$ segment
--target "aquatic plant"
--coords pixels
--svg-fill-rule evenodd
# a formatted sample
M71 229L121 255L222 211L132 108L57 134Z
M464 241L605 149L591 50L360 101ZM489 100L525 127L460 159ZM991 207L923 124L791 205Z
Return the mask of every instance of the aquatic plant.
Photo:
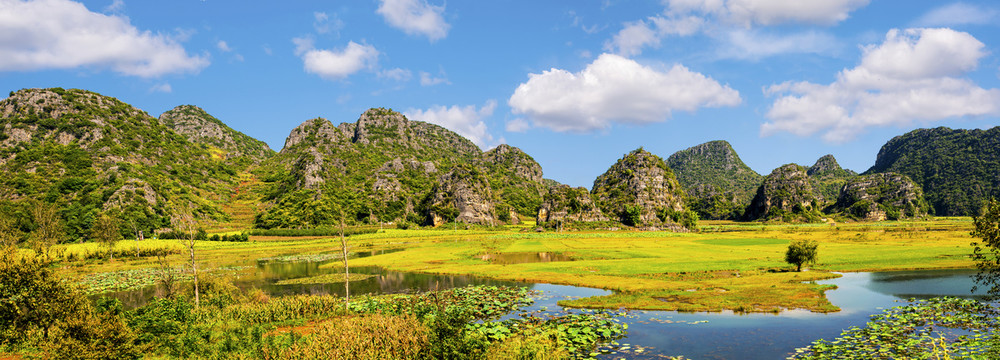
M863 328L851 327L831 342L824 339L815 341L808 347L799 349L788 359L808 359L812 360L845 359L992 359L1000 357L1000 309L995 305L974 300L949 297L921 300L911 300L910 304L891 308L873 316Z

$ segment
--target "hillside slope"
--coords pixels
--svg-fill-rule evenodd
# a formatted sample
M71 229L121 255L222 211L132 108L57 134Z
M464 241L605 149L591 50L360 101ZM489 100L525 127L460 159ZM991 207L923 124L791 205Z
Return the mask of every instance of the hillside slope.
M744 163L729 143L725 141L719 140L704 143L672 154L665 163L673 170L689 198L688 205L704 219L738 219L742 214L743 210L750 202L763 177Z

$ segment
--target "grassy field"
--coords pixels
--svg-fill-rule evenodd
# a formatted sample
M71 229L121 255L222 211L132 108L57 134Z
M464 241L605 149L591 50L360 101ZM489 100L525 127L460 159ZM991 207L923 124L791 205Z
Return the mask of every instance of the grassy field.
M450 225L437 229L385 230L376 234L356 235L348 238L353 252L402 247L403 251L351 260L351 266L380 266L391 270L444 274L466 274L499 279L571 285L615 290L613 295L567 301L561 304L578 307L706 311L774 312L796 308L822 312L838 311L823 295L828 286L814 284L809 281L838 277L833 272L950 268L968 268L974 266L969 259L971 220L967 218L938 218L924 221L834 224L763 225L759 223L703 222L701 233L617 231L567 232L532 232L532 225L454 230ZM200 269L244 264L263 257L311 254L339 251L339 239L318 237L304 238L252 237L249 243L198 242L196 249ZM95 259L65 263L61 271L75 279L89 274L155 267L155 258L124 258L113 262ZM819 260L809 271L795 272L782 260L789 241L809 238L819 243ZM487 253L543 253L567 254L573 261L501 264L484 261L481 256ZM186 260L186 251L169 256L169 260L179 266ZM82 251L76 247L94 246L83 244L62 246L68 252Z

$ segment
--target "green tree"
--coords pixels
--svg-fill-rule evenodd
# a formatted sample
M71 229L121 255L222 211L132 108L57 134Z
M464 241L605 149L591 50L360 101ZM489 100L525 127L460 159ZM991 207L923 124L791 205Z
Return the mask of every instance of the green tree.
M15 218L5 211L0 214L0 247L5 248L12 248L16 246L18 242L20 242L24 234L18 227Z
M641 216L641 208L637 205L632 205L628 204L630 205L625 205L624 210L621 215L621 220L623 224L630 226L638 226L642 223Z
M981 286L987 288L987 295L994 298L1000 296L1000 201L991 198L985 205L980 216L974 217L974 229L970 234L979 239L972 242L973 252L972 257L979 271L975 276L976 284L971 291L975 291Z
M111 217L106 214L101 214L97 219L92 229L92 237L99 241L103 245L107 247L110 259L113 260L114 247L118 241L122 238L119 225L117 219Z
M50 247L65 237L65 230L55 205L43 202L37 202L31 206L31 212L35 225L35 229L31 232L30 241L33 250L39 255L43 255L48 256Z
M198 285L198 276L197 271L195 249L197 233L197 223L194 216L194 207L189 203L187 207L178 209L176 212L177 215L173 218L174 230L182 233L186 236L181 242L188 250L191 270L193 275L194 287L195 305L196 309L200 307L200 295Z
M815 241L809 240L795 240L789 245L785 255L785 261L790 264L796 265L797 271L801 271L802 265L805 264L814 264L818 258L818 245Z
M85 305L85 298L54 274L50 259L40 254L33 256L21 256L10 248L0 251L0 300L0 337L0 343L13 344L29 340L33 332L41 331L43 337L48 338L49 330L59 322L76 313Z

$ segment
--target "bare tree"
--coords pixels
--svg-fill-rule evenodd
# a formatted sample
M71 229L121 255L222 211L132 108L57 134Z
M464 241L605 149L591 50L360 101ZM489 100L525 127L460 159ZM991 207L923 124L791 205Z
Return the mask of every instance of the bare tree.
M121 236L118 221L106 214L100 214L92 229L92 236L108 248L109 257L113 262L113 254L115 245L121 238Z
M190 256L190 264L194 282L194 288L195 304L196 310L200 305L200 299L198 283L198 278L195 254L195 241L197 229L197 223L194 217L192 205L191 207L190 203L187 207L178 211L174 219L174 228L178 231L184 233L187 238L182 240L182 244L187 248Z
M349 308L349 303L350 293L349 288L350 278L349 274L348 253L348 248L346 239L345 234L345 216L344 212L342 208L339 209L340 221L340 236L342 252L343 261L345 269L345 308Z

